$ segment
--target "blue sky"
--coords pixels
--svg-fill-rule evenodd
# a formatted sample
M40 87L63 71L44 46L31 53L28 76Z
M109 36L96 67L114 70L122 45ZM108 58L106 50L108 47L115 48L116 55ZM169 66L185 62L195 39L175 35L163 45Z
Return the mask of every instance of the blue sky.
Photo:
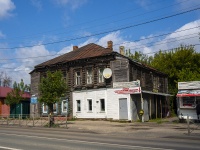
M140 51L146 54L151 55L160 50L166 50L177 47L181 44L187 45L190 44L200 44L198 36L200 23L200 1L198 0L22 0L0 0L0 72L3 71L7 74L12 77L13 81L19 82L21 78L28 84L30 83L30 77L29 72L33 70L34 66L42 62L72 50L72 46L76 45L80 47L90 43L95 43L105 47L107 46L107 41L112 40L114 45L114 50L118 51L121 45L125 46L125 49L130 49L133 54L136 51ZM200 52L200 46L196 45L196 51Z

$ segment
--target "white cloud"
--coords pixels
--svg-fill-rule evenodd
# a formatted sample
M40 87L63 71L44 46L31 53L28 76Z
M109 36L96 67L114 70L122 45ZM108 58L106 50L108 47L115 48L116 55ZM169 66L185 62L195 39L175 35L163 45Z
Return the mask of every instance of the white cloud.
M12 15L11 12L14 8L15 10L15 6L14 3L10 0L0 0L0 19L2 19L8 17Z
M81 43L77 44L78 47L81 47L90 43L95 43L104 47L107 47L107 41L113 41L113 50L119 52L119 46L124 45L126 50L131 49L131 52L134 53L134 51L140 51L144 53L148 53L157 52L161 49L161 50L165 50L178 47L181 44L189 45L190 44L198 44L199 42L199 38L198 34L199 32L199 28L195 28L195 27L200 26L200 20L196 20L196 21L188 23L176 30L172 33L161 39L155 38L153 34L146 36L141 37L142 40L133 42L133 41L126 40L125 38L120 31L116 32L113 32L104 36L100 38L93 37ZM33 70L33 67L56 56L49 56L47 55L51 55L56 53L51 51L47 50L45 46L34 46L36 47L27 48L23 48L17 49L15 53L16 57L21 58L28 58L26 59L18 59L13 62L7 63L2 67L12 68L16 68L11 71L10 69L7 71L14 81L20 82L21 79L24 79L25 83L29 84L30 82L30 77L29 72ZM57 54L61 54L66 53L70 51L72 51L73 45L71 44L61 49ZM200 52L199 46L197 47L196 47L198 52ZM187 37L192 37L194 36L198 36L194 38L189 38ZM152 46L150 48L149 44L150 42ZM188 31L189 28L194 28L189 30ZM197 34L195 35L189 35L191 34ZM41 56L47 56L45 57L39 57ZM172 41L174 42L169 42ZM30 58L33 57L35 58Z
M32 5L38 9L38 11L41 11L42 9L42 2L39 0L31 0Z
M176 7L180 9L180 7L183 9L187 9L185 8L189 9L187 8L194 6L192 7L197 6L199 5L199 1L197 0L185 0L187 1L179 0L175 0L179 3L181 3Z
M60 6L69 6L72 7L70 8L74 10L80 7L88 1L86 0L54 0L55 3Z
M12 78L13 81L20 82L21 79L23 79L26 84L30 84L30 77L29 73L35 68L33 67L43 62L53 58L52 52L50 52L43 46L34 46L36 47L26 48L22 48L16 49L15 54L16 58L28 58L26 59L19 59L11 60L7 61L7 63L3 65L1 65L1 69L3 68L7 68L9 69L4 69ZM46 57L41 57L41 56L45 56Z
M137 0L134 2L142 7L142 8L147 9L148 9L149 5L151 2L150 0Z
M3 38L7 37L0 31L0 39Z
M182 44L183 45L192 45L199 44L199 36L198 34L199 32L200 20L195 20L197 21L191 22L181 27L175 31L171 34L167 36L162 40L159 42L155 43L153 47L151 47L151 50L154 51L158 51L159 49L164 50L166 50L178 47ZM195 45L196 51L200 52L200 46L197 45L196 47Z
M67 53L71 51L72 51L73 45L69 45L71 46L67 46L62 49L58 52L58 54L62 54Z

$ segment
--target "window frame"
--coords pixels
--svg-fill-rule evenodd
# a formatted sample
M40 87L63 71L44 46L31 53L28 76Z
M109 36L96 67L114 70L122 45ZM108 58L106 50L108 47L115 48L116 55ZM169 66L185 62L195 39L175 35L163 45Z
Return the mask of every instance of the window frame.
M75 74L75 85L81 85L81 71L76 71ZM78 74L79 72L79 76Z
M48 106L43 103L43 105L42 105L42 112L43 114L48 113ZM55 103L53 104L53 113L57 113L57 109L59 108L57 107L58 106L57 103ZM56 109L56 111L54 111L54 105ZM44 108L46 106L46 110ZM56 105L56 106L55 105Z
M98 71L98 83L104 83L105 81L104 77L103 76L103 72L104 68L99 68ZM102 69L102 73L101 71Z
M81 100L76 100L76 112L81 112ZM79 104L78 106L78 102L80 102ZM80 109L80 110L79 111L79 109Z
M87 99L88 112L92 112L93 110L93 108L92 99ZM90 103L91 101L91 105Z
M66 99L67 100L62 100L61 109L62 113L67 113L68 111L68 100ZM67 102L65 103L66 105L66 110L64 110L64 102Z
M92 84L93 82L93 71L92 66L91 68L87 68L86 73L86 78L87 84Z
M100 100L100 110L101 112L105 112L105 99L103 98L101 99ZM102 105L103 104L104 109L102 109ZM102 103L102 102L103 99L104 102Z
M195 108L196 104L196 97L181 97L180 100L180 108ZM189 104L188 101L191 101ZM188 102L183 102L186 101Z

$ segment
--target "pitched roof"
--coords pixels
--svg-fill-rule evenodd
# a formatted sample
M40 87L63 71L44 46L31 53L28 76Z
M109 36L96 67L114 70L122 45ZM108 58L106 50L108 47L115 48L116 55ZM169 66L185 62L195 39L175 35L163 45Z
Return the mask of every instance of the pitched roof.
M36 66L35 67L35 68L40 67L42 67L52 65L58 63L63 63L75 60L87 58L102 56L104 56L104 55L112 53L112 49L106 48L103 47L93 43L91 43L89 44L84 46L70 52L57 57L42 63Z
M9 92L10 93L12 90L12 88L8 87L0 87L0 98L5 98ZM31 96L29 92L23 92L25 93L21 96L24 98L30 98Z

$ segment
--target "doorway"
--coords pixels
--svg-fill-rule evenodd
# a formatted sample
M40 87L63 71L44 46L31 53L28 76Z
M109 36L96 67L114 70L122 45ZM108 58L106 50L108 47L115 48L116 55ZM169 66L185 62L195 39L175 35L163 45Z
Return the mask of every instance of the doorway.
M128 118L128 111L127 102L127 98L120 98L119 101L119 119L122 119L127 120Z

